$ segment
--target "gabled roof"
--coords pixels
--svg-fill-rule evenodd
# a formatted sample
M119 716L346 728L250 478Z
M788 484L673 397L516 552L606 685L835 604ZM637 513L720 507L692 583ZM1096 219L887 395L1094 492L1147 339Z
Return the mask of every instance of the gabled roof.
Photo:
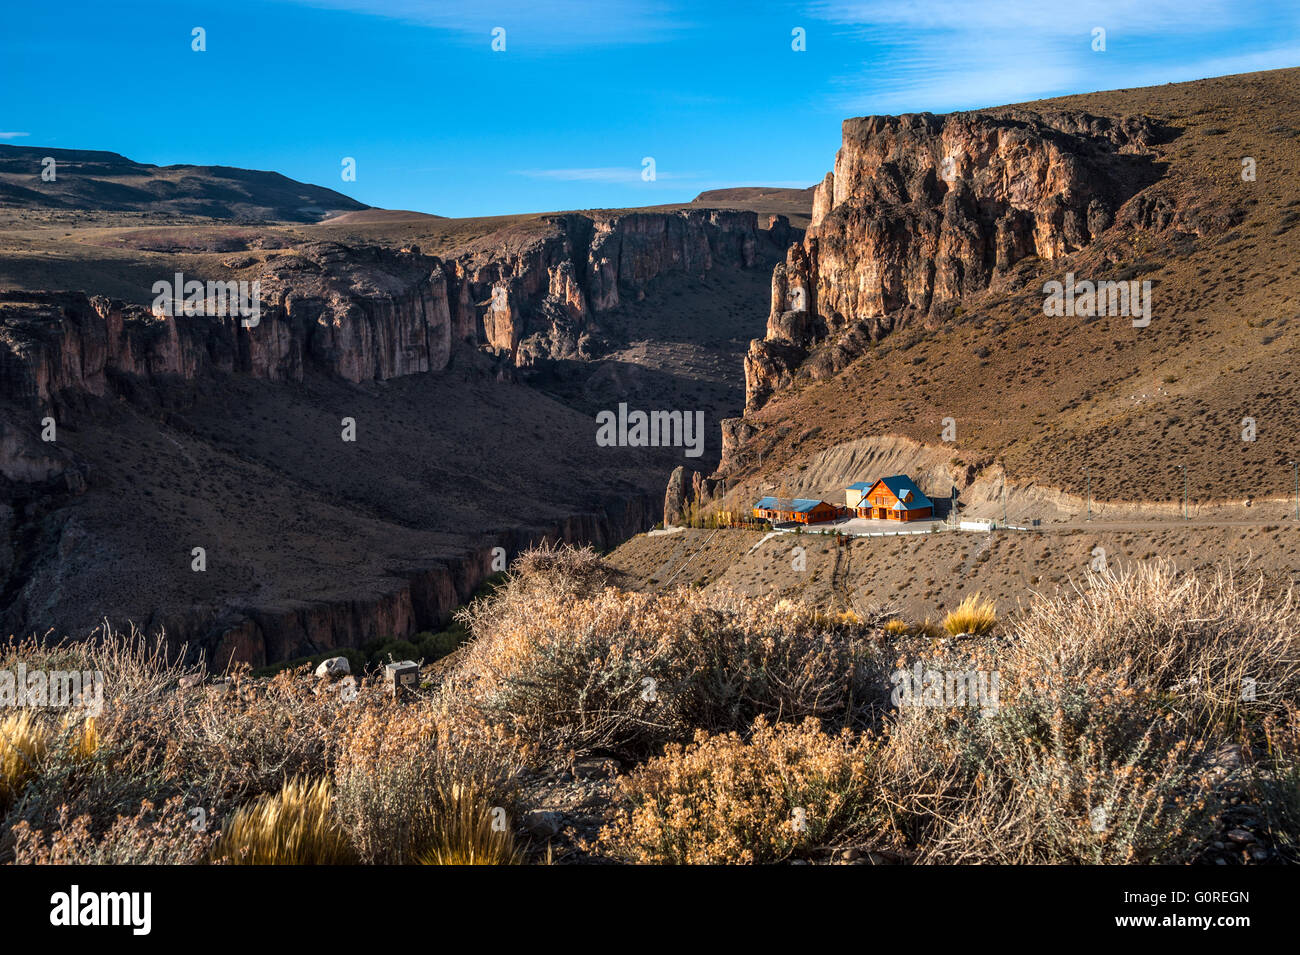
M932 501L905 475L896 475L884 478L876 483L883 483L894 495L903 506L894 505L894 510L907 510L922 509L933 506ZM905 503L901 502L910 494L910 499Z
M769 496L765 496L754 505L754 509L806 512L812 511L816 506L824 503L831 507L836 506L818 499L785 499Z

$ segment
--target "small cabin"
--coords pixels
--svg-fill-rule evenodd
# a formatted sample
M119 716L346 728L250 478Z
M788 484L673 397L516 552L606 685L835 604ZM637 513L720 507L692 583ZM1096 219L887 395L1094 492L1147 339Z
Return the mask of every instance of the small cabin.
M820 499L787 499L768 496L759 500L753 507L753 516L779 523L790 523L813 524L834 520L843 513L843 509L836 505Z
M863 492L861 486L866 482L859 482L846 489L846 501L853 493L860 493L853 509L858 517L870 519L893 520L905 522L934 518L934 504L906 475L895 475L877 481Z

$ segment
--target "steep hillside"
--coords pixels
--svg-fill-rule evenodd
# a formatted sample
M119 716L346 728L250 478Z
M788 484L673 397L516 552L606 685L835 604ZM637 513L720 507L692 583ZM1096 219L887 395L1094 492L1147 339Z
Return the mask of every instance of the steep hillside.
M752 344L746 360L747 408L743 419L724 424L725 465L720 475L741 500L792 478L815 457L868 436L903 436L925 449L912 465L936 456L949 461L958 490L1005 472L1012 490L1034 484L1082 503L1089 480L1094 499L1116 502L1174 502L1182 497L1184 464L1192 503L1281 500L1293 492L1294 426L1300 406L1294 374L1300 274L1300 70L1285 70L1134 90L1122 90L945 116L872 117L847 121L834 171L819 185L810 230L774 271L767 335ZM1044 314L1050 282L1150 282L1150 324L1130 315ZM862 475L847 471L824 479L830 484Z

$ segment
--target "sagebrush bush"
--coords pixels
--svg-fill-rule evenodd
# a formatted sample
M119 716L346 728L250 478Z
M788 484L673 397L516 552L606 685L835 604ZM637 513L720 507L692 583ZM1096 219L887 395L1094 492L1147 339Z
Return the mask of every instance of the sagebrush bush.
M518 753L498 739L470 732L460 733L435 704L421 700L404 706L388 698L370 702L344 730L334 773L339 817L348 830L361 862L398 865L418 861L433 845L446 843L444 820L465 808L449 798L470 792L504 809L513 806L513 787L519 764Z
M701 731L689 746L670 744L662 757L651 759L622 782L629 807L622 817L602 831L601 842L614 856L635 862L683 864L759 863L780 861L868 836L873 824L876 751L871 739L844 731L837 735L827 735L813 718L798 724L771 724L759 716L746 740L734 732L711 736Z
M20 864L92 865L153 865L196 864L206 860L213 838L193 824L194 819L185 808L181 797L173 797L159 809L146 799L134 816L119 816L104 832L97 832L89 815L70 818L66 808L61 809L56 826L49 832L31 829L25 820L15 827L15 863Z
M827 615L794 602L683 590L660 595L629 593L610 588L579 597L565 581L546 586L557 575L549 569L546 576L515 574L492 600L476 605L466 617L476 638L466 649L443 694L544 751L619 751L642 756L664 742L689 740L696 729L744 729L759 714L794 720L809 716L849 716L855 700L875 691L879 678L872 642L879 620Z
M1257 804L1262 807L1267 825L1267 835L1284 860L1292 864L1300 863L1300 709L1292 704L1284 714L1271 716L1265 723L1260 744L1251 762L1249 791Z
M1181 734L1173 720L1161 717L1143 694L1126 687L1112 687L1104 678L1084 686L1065 687L1050 693L1023 693L989 713L966 707L907 709L892 727L884 753L884 787L900 841L913 847L920 862L963 863L1094 864L1109 863L1164 864L1189 861L1212 838L1216 801L1204 745Z
M1157 561L1117 571L1087 573L1073 598L1035 599L1011 626L1007 663L1009 669L1045 680L1077 681L1098 670L1115 684L1153 692L1190 724L1230 723L1238 718L1261 719L1300 699L1300 622L1290 593L1272 600L1264 597L1262 578L1249 587L1238 583L1230 567L1202 576L1179 572L1171 562Z

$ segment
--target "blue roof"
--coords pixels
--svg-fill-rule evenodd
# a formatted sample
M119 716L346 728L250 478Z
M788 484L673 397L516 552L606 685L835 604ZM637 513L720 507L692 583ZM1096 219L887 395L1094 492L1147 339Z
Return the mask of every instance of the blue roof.
M796 499L783 501L777 497L765 496L754 505L754 509L783 510L790 510L798 512L809 512L824 501L818 499Z
M857 490L864 491L869 489L874 486L871 482L861 481L848 485L848 490Z
M905 475L896 475L880 479L892 493L901 500L906 492L910 492L913 499L905 503L903 509L907 510L920 509L933 506L931 500Z

